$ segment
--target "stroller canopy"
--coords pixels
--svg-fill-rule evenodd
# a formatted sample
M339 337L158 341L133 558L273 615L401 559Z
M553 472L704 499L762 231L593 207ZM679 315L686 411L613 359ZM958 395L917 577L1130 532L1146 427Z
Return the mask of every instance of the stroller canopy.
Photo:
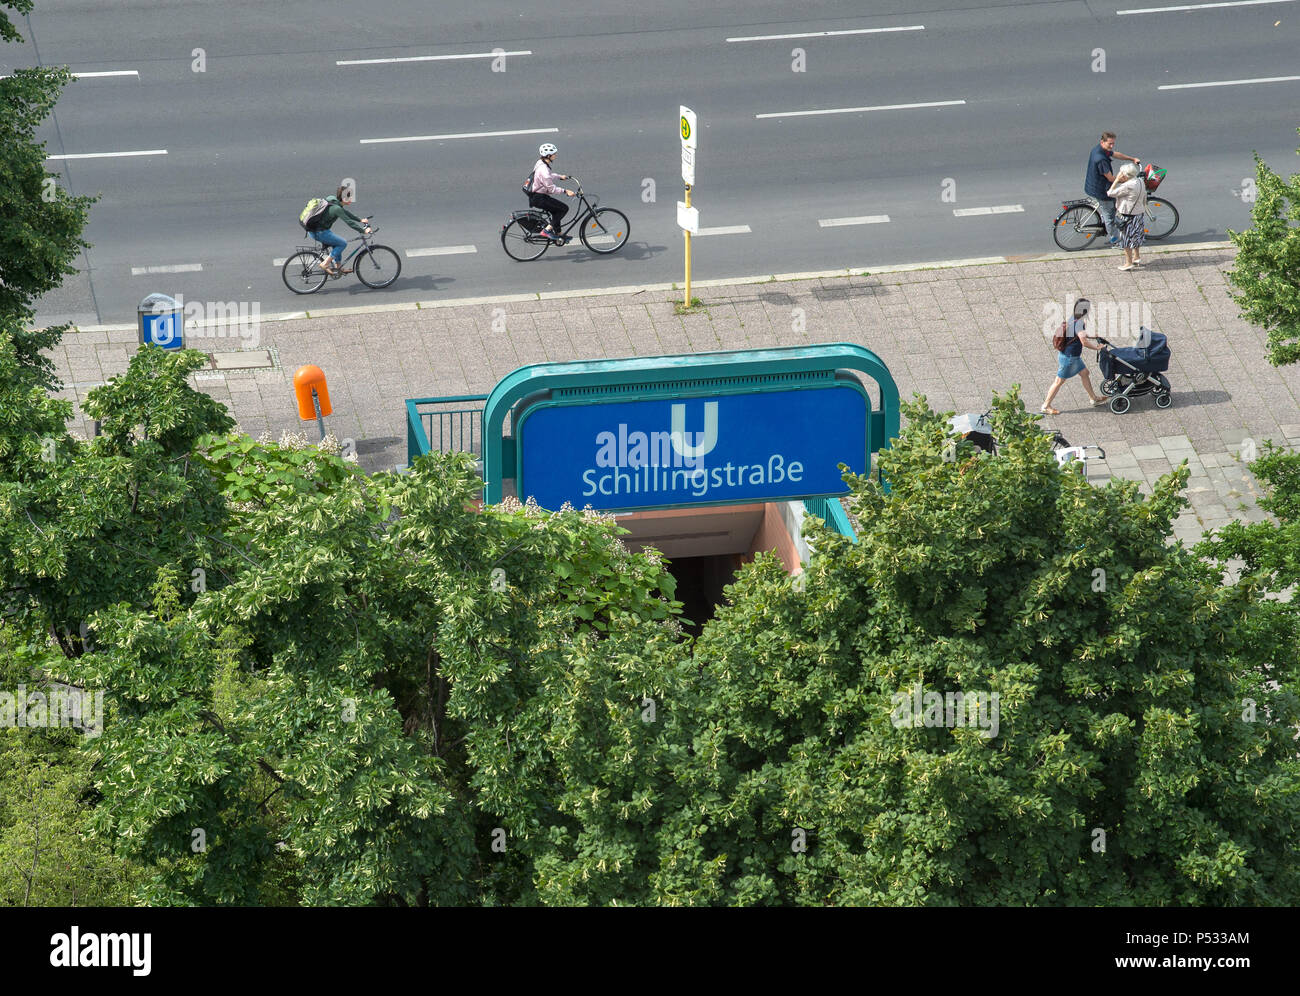
M1111 347L1108 351L1103 351L1100 358L1103 374L1109 378L1113 376L1111 369L1113 359L1120 361L1122 371L1124 366L1147 373L1162 373L1168 369L1170 358L1167 336L1161 333L1151 332L1149 345L1145 347Z

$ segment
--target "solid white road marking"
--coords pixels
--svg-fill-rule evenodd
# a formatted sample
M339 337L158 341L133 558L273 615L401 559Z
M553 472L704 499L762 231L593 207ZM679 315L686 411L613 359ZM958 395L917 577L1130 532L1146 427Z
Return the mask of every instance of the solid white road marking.
M471 133L464 133L367 139L361 139L359 144L374 144L408 142L433 141L474 138L493 137L554 133L558 133L559 128L548 128L528 129Z
M459 246L449 246L406 250L405 255L412 258L416 257L446 255L477 253L477 248L473 245L463 245Z
M1300 81L1300 76L1284 76L1286 77L1263 78L1195 83L1186 84L1164 85L1158 86L1157 90L1170 90L1253 84L1263 84L1279 82Z
M198 272L203 270L202 263L180 264L155 266L131 267L132 276L166 273Z
M1126 15L1199 10L1204 9L1237 7L1281 3L1295 2L1295 0L1232 0L1232 2L1219 2L1189 5L1149 8L1117 10L1116 14L1120 16Z
M74 79L90 78L111 77L139 76L138 71L132 70L126 70L122 71L106 71L79 73L72 74ZM8 75L0 75L0 79L7 79L12 77Z
M696 234L696 236L727 235L734 234L746 234L751 233L751 228L747 225L740 225L736 226L724 226L708 228L701 227Z
M1023 206L1019 204L960 209L953 209L954 216L958 217L1013 213L1020 213L1024 211Z
M822 228L858 225L889 223L891 218L887 215L875 215L871 216L864 216L821 219L817 222Z
M891 105L886 105L795 111L755 114L756 119L853 113L949 106L964 105L966 100L955 100Z
M734 43L823 37L925 30L923 25L829 31L738 37L730 37L726 39L726 43Z
M404 63L417 62L480 59L490 59L502 56L525 56L534 54L531 50L480 53L387 58L348 60L336 60L336 66Z
M78 154L63 154L46 156L46 160L73 160L103 158L132 157L160 155L168 155L166 148L159 150L148 150L94 153Z

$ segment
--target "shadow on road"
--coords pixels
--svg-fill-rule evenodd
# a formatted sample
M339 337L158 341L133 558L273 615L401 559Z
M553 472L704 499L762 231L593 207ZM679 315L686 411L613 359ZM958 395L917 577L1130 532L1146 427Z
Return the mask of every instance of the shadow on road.
M399 277L390 287L379 290L372 290L358 283L348 287L347 292L349 296L365 295L369 294L382 295L389 290L439 290L445 285L454 284L456 278L447 276L438 276L431 274L426 274L417 276Z
M652 246L644 242L634 243L629 241L618 252L606 255L597 254L588 250L580 242L576 241L560 251L569 250L569 255L559 258L568 263L594 263L621 259L638 261L654 258L666 250L666 246ZM545 258L557 258L548 253Z

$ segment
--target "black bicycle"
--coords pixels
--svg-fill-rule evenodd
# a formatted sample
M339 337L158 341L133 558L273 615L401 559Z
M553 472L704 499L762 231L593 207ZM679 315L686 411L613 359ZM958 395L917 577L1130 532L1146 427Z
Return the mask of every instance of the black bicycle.
M1105 247L1107 243L1105 225L1094 202L1087 198L1063 201L1061 211L1054 221L1053 234L1056 244L1062 249L1068 251L1081 250L1095 244ZM1172 203L1165 198L1148 195L1147 200L1147 219L1144 228L1146 240L1161 240L1172 234L1179 225L1179 213Z
M575 227L584 246L597 254L610 254L616 252L625 245L630 234L630 224L626 215L617 209L599 206L596 196L588 200L577 178L570 177L577 186L578 210L574 211L568 223L561 228L558 240L541 233L552 220L549 212L538 208L514 211L510 220L501 230L501 241L506 254L518 261L530 261L539 258L552 244L565 245L572 241L571 233Z
M399 254L390 247L371 242L378 229L372 225L370 234L364 233L349 242L361 243L343 259L343 263L333 275L321 267L332 250L318 243L296 246L296 252L286 259L282 271L283 280L287 287L296 294L310 294L318 290L330 279L338 279L350 272L355 272L359 280L369 288L380 289L390 286L401 273L401 260Z

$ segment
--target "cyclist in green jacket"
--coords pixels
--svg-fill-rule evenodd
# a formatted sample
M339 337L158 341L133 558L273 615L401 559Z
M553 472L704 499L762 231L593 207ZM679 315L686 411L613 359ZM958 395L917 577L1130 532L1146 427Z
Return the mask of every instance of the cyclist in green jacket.
M342 262L342 253L347 244L346 240L334 234L330 229L335 222L342 219L354 230L366 234L370 233L369 218L360 218L346 209L353 201L350 187L339 186L335 194L326 198L328 206L317 222L317 227L309 233L314 240L331 249L331 254L321 263L322 269L334 276L339 272Z

